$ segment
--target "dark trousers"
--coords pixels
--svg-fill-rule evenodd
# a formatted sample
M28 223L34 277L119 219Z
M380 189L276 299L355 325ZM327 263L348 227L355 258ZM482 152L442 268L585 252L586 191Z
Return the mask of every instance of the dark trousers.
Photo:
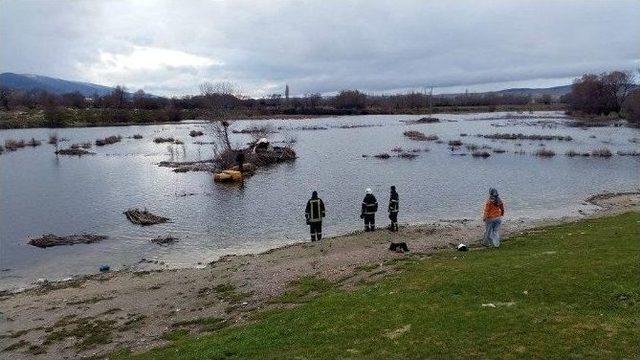
M310 227L311 241L316 241L321 240L322 236L322 222L310 222L309 225Z
M398 212L390 212L389 214L389 218L391 221L391 223L389 229L392 231L398 231L398 224L397 222Z
M365 214L364 217L364 225L365 231L374 231L375 229L375 214Z

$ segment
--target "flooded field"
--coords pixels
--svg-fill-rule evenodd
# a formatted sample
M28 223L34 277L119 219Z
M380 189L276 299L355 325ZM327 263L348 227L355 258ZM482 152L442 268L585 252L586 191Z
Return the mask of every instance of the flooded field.
M197 121L171 125L61 129L0 130L0 145L9 140L41 140L40 146L28 146L0 154L0 289L22 286L41 278L55 279L96 272L102 264L116 270L128 267L136 269L201 266L224 255L261 251L289 243L308 240L308 230L304 221L304 206L312 190L317 190L327 206L324 234L329 236L361 229L360 204L366 187L371 187L381 204L377 219L379 226L387 225L386 206L389 185L396 185L401 198L400 223L415 223L445 219L478 218L488 187L497 187L505 201L509 218L554 216L576 212L575 205L591 194L603 191L626 191L639 187L640 156L619 156L640 151L640 130L623 127L574 128L558 113L516 114L492 113L487 114L439 115L440 123L413 123L422 116L361 116L299 120L235 121L231 127L237 131L268 123L278 130L270 137L273 142L294 140L297 161L261 169L241 187L214 183L212 174L205 172L178 173L157 164L162 161L192 161L212 158L212 125ZM50 233L64 235L84 232L106 235L110 238L96 243L41 249L27 244L28 239ZM86 150L95 153L82 156L55 155L56 146L46 143L52 134L63 140L57 144L58 149L119 135L120 141ZM166 223L145 227L131 224L122 212L132 207L141 207L172 220ZM179 241L164 246L151 242L153 238L172 236ZM241 145L251 140L250 134L232 134L232 142ZM426 135L417 142L403 134L412 130ZM158 137L177 139L184 144L153 142ZM190 131L203 131L203 136L190 137Z

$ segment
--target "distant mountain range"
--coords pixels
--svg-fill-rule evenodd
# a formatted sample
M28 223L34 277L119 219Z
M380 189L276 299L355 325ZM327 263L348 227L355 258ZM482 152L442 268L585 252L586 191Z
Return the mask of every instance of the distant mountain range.
M109 94L113 91L112 87L105 86L86 82L81 82L71 81L39 75L27 74L17 74L8 72L0 74L0 87L23 90L27 91L34 90L44 90L52 93L59 94L69 93L77 91L86 97L90 97L97 93L101 96Z
M106 86L85 82L81 82L71 81L39 75L27 74L17 74L8 72L0 74L0 87L24 90L28 91L33 90L44 90L52 93L61 94L78 91L86 97L90 97L96 93L102 96L113 92L113 87ZM493 93L513 95L528 95L533 97L537 97L548 94L554 97L559 97L571 91L571 85L565 85L547 88L511 88L493 92ZM441 94L440 96L453 96L461 94Z
M548 94L552 96L557 97L564 95L570 92L572 85L564 85L560 86L545 88L512 88L498 91L496 92L501 94L518 95L528 95L533 97L537 97Z

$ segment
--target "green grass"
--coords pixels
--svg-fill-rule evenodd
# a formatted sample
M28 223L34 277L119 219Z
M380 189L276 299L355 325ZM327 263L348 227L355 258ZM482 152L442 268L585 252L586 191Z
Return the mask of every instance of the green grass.
M192 326L197 326L201 332L206 332L215 331L223 328L227 326L225 319L216 317L206 317L204 318L198 318L177 322L172 325L175 328L187 327Z
M319 294L324 293L336 287L334 284L324 279L312 276L305 276L289 284L288 288L283 295L272 300L275 303L301 303L309 301L315 296Z
M473 250L466 253L444 250L422 260L415 258L402 263L401 272L350 292L322 285L320 295L295 308L269 313L252 324L227 328L203 337L180 337L168 346L141 354L118 353L119 358L152 359L329 359L343 358L410 359L424 358L441 359L637 359L640 355L640 319L638 304L640 297L640 213L630 213L617 216L540 229L510 239L499 249ZM314 279L301 288L316 290L318 281ZM301 291L304 298L308 292Z

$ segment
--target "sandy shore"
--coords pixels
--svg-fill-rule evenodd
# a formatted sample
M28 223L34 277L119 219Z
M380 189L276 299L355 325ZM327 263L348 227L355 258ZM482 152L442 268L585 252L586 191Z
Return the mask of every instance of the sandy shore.
M5 293L0 296L0 346L2 357L17 359L57 359L101 356L124 346L137 352L167 343L162 335L174 330L178 324L196 334L200 327L196 324L184 324L194 319L221 318L229 325L250 321L252 310L286 306L270 301L285 292L292 282L305 276L316 276L335 282L348 289L363 281L374 280L394 271L393 260L409 256L425 256L439 249L452 249L460 242L477 246L484 226L479 220L460 219L405 227L393 234L384 229L371 233L358 232L313 243L294 244L255 255L227 256L203 269L185 269L144 272L118 272L89 276L70 281L47 284L17 293ZM581 210L575 216L541 220L506 220L503 233L508 236L534 227L640 209L640 192L601 194L585 200L585 211ZM407 255L388 251L388 241L392 239L396 242L405 241L411 250ZM75 331L83 332L83 338L73 337ZM87 341L87 332L95 336Z

